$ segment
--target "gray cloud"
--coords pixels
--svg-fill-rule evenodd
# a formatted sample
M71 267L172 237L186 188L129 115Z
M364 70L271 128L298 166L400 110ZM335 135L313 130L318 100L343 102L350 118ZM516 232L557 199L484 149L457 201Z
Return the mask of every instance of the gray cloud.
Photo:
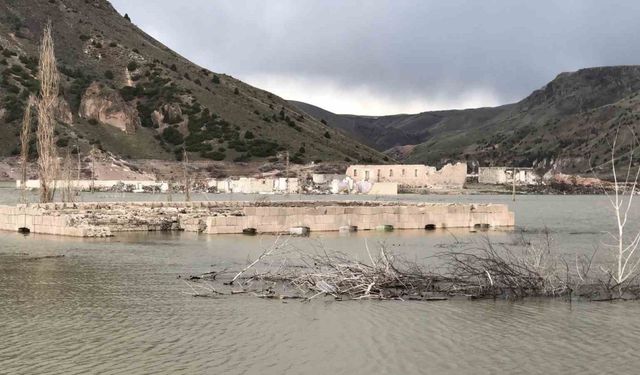
M590 66L632 64L640 63L640 2L581 0L549 1L366 0L356 1L333 0L223 1L192 0L188 1L162 0L152 1L111 0L120 13L129 13L134 23L170 47L194 61L215 71L227 73L290 99L305 100L333 111L375 114L499 104L519 100L560 73Z

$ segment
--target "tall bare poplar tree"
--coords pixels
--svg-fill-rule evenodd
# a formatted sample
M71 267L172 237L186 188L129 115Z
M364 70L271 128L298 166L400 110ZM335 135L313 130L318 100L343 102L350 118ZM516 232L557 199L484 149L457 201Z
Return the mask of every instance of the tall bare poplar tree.
M40 195L40 200L44 203L53 201L55 193L55 180L57 176L58 168L58 160L54 140L54 131L55 125L54 110L58 100L59 86L59 77L57 69L55 56L51 22L49 22L45 28L40 48L40 63L38 76L41 86L40 97L38 101L38 122L37 135L39 159L38 160L40 184L41 184Z
M189 163L187 154L186 149L183 149L183 170L185 189L185 201L190 202L191 200L191 194L190 196L191 188L191 183L190 176L188 170L188 163Z
M74 167L70 151L71 150L67 149L66 157L64 159L62 170L62 175L64 179L64 183L62 187L62 202L73 202L74 198L72 182L72 174Z
M30 95L24 113L20 138L21 142L21 203L28 203L26 187L26 182L28 178L28 166L29 148L29 144L31 133L32 112L36 104L36 98L32 95Z

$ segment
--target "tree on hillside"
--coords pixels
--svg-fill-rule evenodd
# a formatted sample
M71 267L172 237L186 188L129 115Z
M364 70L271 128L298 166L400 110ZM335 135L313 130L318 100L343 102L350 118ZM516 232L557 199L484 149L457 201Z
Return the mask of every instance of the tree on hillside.
M31 132L32 112L36 104L36 96L30 95L24 112L20 137L21 143L21 186L21 203L27 203L28 199L27 200L26 182L28 178L29 143L31 136Z
M54 50L54 45L51 22L48 22L45 28L40 48L40 57L38 77L40 82L40 96L37 103L38 113L37 141L39 174L41 188L40 189L40 201L43 203L52 202L55 194L55 180L58 170L58 158L54 141L55 133L54 135L55 122L54 109L58 103L59 85L59 77Z

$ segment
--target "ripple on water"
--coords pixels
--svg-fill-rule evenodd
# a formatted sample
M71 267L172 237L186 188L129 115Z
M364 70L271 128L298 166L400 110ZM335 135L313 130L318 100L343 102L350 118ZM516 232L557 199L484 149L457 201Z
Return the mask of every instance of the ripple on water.
M246 296L205 299L185 296L186 286L175 277L208 271L211 264L242 264L250 253L256 253L269 239L228 236L133 234L105 240L84 240L4 234L0 258L0 374L139 374L160 373L183 374L210 373L241 374L377 374L382 373L433 374L571 374L636 373L640 363L635 351L640 330L640 303L567 303L560 301L507 302L503 301L381 302L329 302L317 300L311 303L266 301ZM395 234L358 234L348 237L325 235L314 237L330 248L353 252L362 251L365 236L371 245L382 239L407 256L421 259L433 253L434 244L448 240L448 235L403 232ZM589 219L590 208L577 205L584 198L576 199L576 206L557 209L562 202L553 199L554 213L573 212L576 207ZM31 256L62 254L66 257L24 262L25 253ZM518 210L541 207L535 198L527 197ZM317 241L297 240L295 246L319 248ZM563 232L560 225L555 238L585 229L579 226ZM585 243L593 242L590 234L569 236ZM567 222L566 218L554 216L550 222ZM533 209L522 219L532 221Z

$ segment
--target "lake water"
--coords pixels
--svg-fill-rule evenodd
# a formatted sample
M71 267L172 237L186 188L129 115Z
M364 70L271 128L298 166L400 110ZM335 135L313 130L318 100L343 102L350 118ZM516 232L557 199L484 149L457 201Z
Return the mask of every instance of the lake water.
M0 232L0 374L426 374L636 374L640 366L637 348L640 343L640 303L565 302L560 300L399 302L331 302L318 300L309 303L263 300L248 296L194 298L184 293L190 290L177 276L197 274L211 270L211 265L238 267L274 241L274 236L211 235L154 233L121 234L109 239L80 239L33 235L26 236ZM606 196L519 196L514 204L509 196L429 196L401 195L396 199L444 202L485 202L508 203L515 212L518 225L534 235L548 226L556 249L565 253L589 252L607 238L601 231L612 230L613 220ZM381 241L392 251L421 260L441 250L441 243L480 241L486 234L499 243L513 240L510 231L471 233L467 230L447 231L398 231L390 233L364 232L346 236L329 232L291 240L304 251L320 247L357 254L363 251L365 238L370 247ZM82 201L123 199L121 194L83 195ZM0 202L14 203L18 195L14 189L0 189ZM124 199L167 199L158 195L124 195ZM209 199L253 199L257 197L209 195ZM49 255L66 256L30 261L26 258ZM632 223L639 224L638 207L634 207ZM359 197L324 197L316 199L363 199ZM286 199L309 199L314 197L293 196Z

